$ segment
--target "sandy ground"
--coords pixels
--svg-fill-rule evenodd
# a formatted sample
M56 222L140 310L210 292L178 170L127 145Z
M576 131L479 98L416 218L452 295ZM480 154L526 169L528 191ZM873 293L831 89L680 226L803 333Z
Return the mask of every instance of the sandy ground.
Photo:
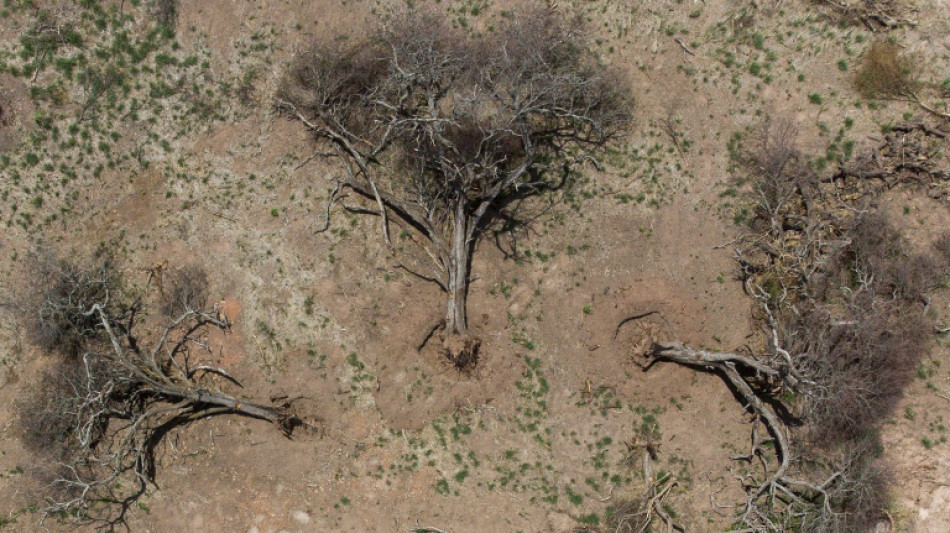
M369 2L328 0L182 1L177 26L183 54L203 49L216 76L239 80L253 69L245 104L230 103L224 118L175 140L168 154L156 153L153 166L132 175L108 171L78 199L70 226L49 225L44 239L85 253L101 241L119 239L129 275L144 286L143 268L160 261L201 264L210 271L213 301L224 300L234 334L214 336L218 363L242 380L246 397L299 396L298 411L320 427L288 439L262 421L218 417L176 430L162 445L157 485L128 515L132 531L401 531L425 525L451 531L570 531L641 484L626 445L646 421L655 419L662 437L657 467L680 479L668 502L688 531L721 531L730 525L731 505L742 497L729 457L749 446L748 417L720 378L664 364L643 372L634 355L652 339L671 339L727 351L744 346L757 332L727 244L741 231L727 144L732 135L756 124L763 113L794 120L805 152L820 153L847 117L855 123L849 134L859 149L872 143L883 122L896 121L909 106L859 107L840 59L852 64L871 36L862 28L838 27L807 2L764 2L758 10L738 2L577 2L602 37L597 52L629 73L630 89L638 99L637 126L604 173L587 168L591 180L579 211L560 204L520 232L480 240L474 257L469 316L483 343L481 360L472 377L457 373L431 345L417 352L419 340L442 313L439 289L397 269L379 241L376 221L334 210L331 232L317 234L333 169L318 159L301 165L314 150L303 127L274 113L269 103L286 62L315 36L356 30L377 6ZM950 530L950 452L946 437L950 369L946 340L940 339L883 435L895 482L893 530L939 532ZM22 320L9 319L0 330L0 518L10 532L65 529L53 520L39 526L30 488L31 456L16 437L13 407L48 361L23 339ZM937 80L947 76L949 16L936 2L920 1L920 25L893 34L926 58ZM1 74L0 154L28 132L33 109L23 79ZM0 290L16 295L24 255L37 235L14 225L0 240ZM909 196L889 198L908 230L924 236L948 223L946 205ZM446 2L445 8L477 22L470 3ZM752 61L772 64L768 83L748 70ZM661 126L672 123L688 142L685 151ZM0 37L13 40L20 28L8 26ZM732 43L726 36L745 31L749 37ZM242 54L261 41L264 51ZM729 66L730 54L746 67ZM635 314L645 318L617 326Z

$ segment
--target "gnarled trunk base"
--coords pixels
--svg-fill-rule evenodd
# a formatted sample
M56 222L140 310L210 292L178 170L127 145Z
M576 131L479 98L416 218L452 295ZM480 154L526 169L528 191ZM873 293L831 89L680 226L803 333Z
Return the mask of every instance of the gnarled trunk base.
M476 368L481 340L471 335L454 333L445 333L442 338L445 355L453 364L457 370L464 372L470 372Z

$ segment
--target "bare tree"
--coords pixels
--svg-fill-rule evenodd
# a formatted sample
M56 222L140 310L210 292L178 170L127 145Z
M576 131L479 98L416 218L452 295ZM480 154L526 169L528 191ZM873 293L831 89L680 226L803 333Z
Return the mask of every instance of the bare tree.
M651 362L666 361L714 372L723 377L754 417L750 452L733 458L758 467L735 475L747 490L747 499L739 509L737 526L748 531L804 531L827 532L867 531L881 518L887 498L887 476L879 457L878 427L892 411L930 343L934 329L926 314L927 296L947 269L947 239L937 240L938 255L916 252L882 214L870 208L880 193L893 186L943 182L943 170L929 163L907 169L904 161L918 152L893 150L893 138L870 150L874 157L843 165L831 179L814 175L795 146L792 128L767 125L742 160L751 180L756 210L751 232L737 240L736 254L745 291L755 300L755 314L763 333L761 340L732 353L704 350L669 341L656 342L649 356ZM920 122L897 125L936 154L946 148L945 135Z
M391 214L402 224L423 253L429 271L417 274L438 284L448 295L443 331L454 339L449 356L461 367L473 358L479 342L469 333L466 306L471 255L479 235L510 202L564 186L570 162L588 159L614 139L630 121L632 106L616 73L595 61L587 50L587 37L578 19L565 20L548 10L523 11L503 20L497 31L479 37L448 25L442 17L426 11L406 11L373 28L365 38L351 44L339 39L321 42L301 56L290 70L278 100L280 107L307 126L321 143L327 157L338 158L346 174L341 184L375 202L385 241L391 245L388 226Z
M651 356L654 361L667 361L715 372L722 376L754 415L750 452L733 458L760 467L757 473L737 475L749 495L738 516L738 523L751 531L791 531L842 532L870 530L881 517L887 498L887 478L878 459L876 428L893 408L928 343L928 327L919 307L913 308L913 300L893 299L891 289L895 280L879 269L861 278L862 264L847 260L848 275L864 284L843 300L821 299L801 300L787 293L776 302L756 281L747 282L764 313L767 344L759 353L719 352L697 349L675 342L655 343ZM915 259L895 255L887 260L889 270L894 262ZM874 279L878 274L885 278L879 285ZM849 246L840 255L850 255Z
M230 395L220 387L222 381L239 385L235 378L203 357L211 348L207 341L208 330L229 328L227 321L191 305L195 300L181 297L177 314L151 335L141 331L142 301L128 295L115 268L106 260L89 269L61 263L46 267L52 289L39 295L37 315L40 346L55 347L55 339L65 339L67 349L59 352L57 361L27 400L18 404L18 417L25 441L35 450L45 453L54 466L48 470L47 513L115 524L122 520L129 505L153 482L155 471L154 450L166 433L177 426L214 414L236 414L269 421L287 435L301 422L289 410L289 405L263 405Z

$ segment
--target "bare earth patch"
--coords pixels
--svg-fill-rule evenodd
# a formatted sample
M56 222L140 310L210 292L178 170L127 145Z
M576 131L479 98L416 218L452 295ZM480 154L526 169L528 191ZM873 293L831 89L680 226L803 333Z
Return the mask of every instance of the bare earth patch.
M316 38L344 31L359 37L366 17L391 5L338 0L180 1L174 46L163 48L184 72L155 120L117 116L86 153L79 114L89 91L79 84L61 101L34 93L64 76L53 64L34 77L0 72L0 154L12 160L0 168L0 305L0 531L74 530L52 516L40 527L42 499L35 473L43 469L21 442L13 408L51 362L24 339L25 321L7 310L24 293L27 253L48 246L82 258L104 243L116 250L131 287L158 299L154 285L145 290L148 269L166 260L172 268L195 263L207 269L210 302L232 325L201 339L213 349L209 362L224 368L240 383L227 390L248 397L289 401L308 427L287 438L266 421L216 416L173 429L158 447L155 484L128 514L131 531L281 532L353 531L573 531L606 525L609 507L642 494L644 442L655 448L654 475L676 478L663 507L688 531L723 531L730 527L745 493L737 479L747 472L732 457L749 453L751 418L722 377L660 362L646 373L641 366L654 341L674 339L712 351L743 351L763 338L754 303L743 291L732 245L751 219L748 184L736 179L734 152L764 116L786 117L798 127L801 148L821 177L873 145L905 118L932 117L913 101L865 99L852 85L861 54L879 35L860 25L840 24L832 11L803 0L747 3L564 1L556 9L577 10L592 22L596 55L624 72L637 105L635 124L619 148L604 155L602 170L581 162L578 189L553 203L530 204L530 224L488 228L474 248L468 297L469 330L479 340L477 365L462 372L444 355L472 350L469 337L424 337L444 316L444 295L437 286L405 272L379 238L379 218L355 212L374 205L350 193L334 202L327 232L320 233L331 188L345 170L316 156L307 128L278 114L272 101L286 66ZM950 531L950 342L937 334L932 349L883 431L884 454L895 482L888 514L893 531ZM942 2L917 1L917 26L897 26L885 33L922 59L928 106L947 99L950 53L945 37L950 18ZM877 201L912 244L923 249L950 223L946 191L895 187ZM433 3L457 26L485 32L511 3L452 2ZM0 31L0 64L19 64L19 35L39 19L31 10L14 12ZM949 299L942 287L930 299L927 312L941 328L950 325ZM61 181L60 164L76 168L81 176ZM38 110L57 116L55 139ZM105 153L137 154L108 166ZM75 147L67 147L71 122L79 123ZM394 230L396 247L412 245ZM130 14L145 9L123 2Z

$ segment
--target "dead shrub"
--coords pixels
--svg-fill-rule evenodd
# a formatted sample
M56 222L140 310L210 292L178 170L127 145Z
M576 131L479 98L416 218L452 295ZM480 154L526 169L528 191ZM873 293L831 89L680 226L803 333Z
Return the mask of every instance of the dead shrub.
M865 53L861 60L861 64L854 78L854 84L859 93L866 98L905 98L915 94L919 88L919 71L915 64L915 59L905 54L895 42L888 40L878 40L873 43Z
M639 533L643 531L647 531L652 521L652 511L648 492L637 498L623 499L608 507L603 531L614 533Z
M802 495L811 498L816 505L800 505L796 507L795 527L791 530L812 533L849 533L859 531L874 531L877 524L886 519L883 510L887 507L892 477L880 458L882 451L878 437L872 432L846 443L830 454L827 450L807 450L812 457L819 456L829 458L824 461L799 461L796 467L811 478L823 480Z
M945 266L950 264L950 232L945 232L934 242L934 248L938 256L943 262Z
M804 397L802 411L808 424L809 439L816 447L832 447L867 433L892 412L905 386L912 380L917 363L928 345L928 327L919 310L905 307L887 308L868 298L854 303L855 309L845 317L832 319L826 312L817 309L804 314L797 328L801 344L794 346L802 355L801 368L815 384Z
M45 372L33 391L27 395L27 399L17 402L15 411L23 442L33 451L48 455L57 460L65 459L69 454L70 439L74 428L75 415L78 411L78 403L64 396L63 392L71 389L81 384L79 367L74 364L59 364L55 369Z
M908 252L909 245L897 229L881 213L873 212L859 218L848 233L852 243L832 261L832 268L845 273L852 278L852 283L873 282L873 290L881 297L897 299L910 304L922 301L925 293L935 287L939 274L939 269L936 259L931 255Z
M751 141L741 155L740 162L748 173L757 196L757 203L753 227L761 226L764 222L770 231L777 235L783 231L787 213L794 208L799 208L803 200L807 203L815 180L814 174L808 167L806 158L802 155L797 146L798 129L790 120L773 120L769 119L762 122Z
M188 265L173 271L168 274L165 282L166 288L161 308L162 314L169 318L174 318L189 311L204 308L208 302L208 287L209 283L207 273L202 267L195 265Z

